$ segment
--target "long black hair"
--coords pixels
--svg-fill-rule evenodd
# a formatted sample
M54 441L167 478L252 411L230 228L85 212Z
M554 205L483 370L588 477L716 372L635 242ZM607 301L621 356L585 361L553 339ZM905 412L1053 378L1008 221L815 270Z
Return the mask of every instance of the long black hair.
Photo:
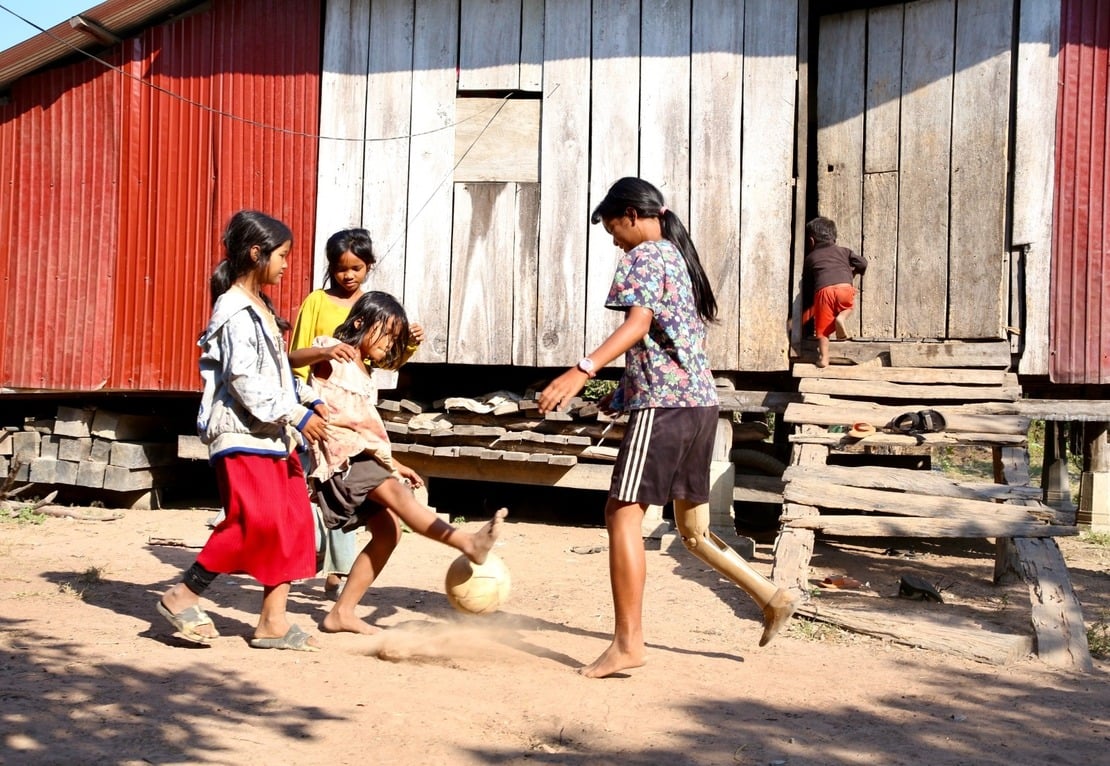
M253 210L241 210L233 215L226 227L222 237L224 256L210 277L210 291L212 304L232 286L239 278L253 270L264 271L273 252L287 242L292 242L292 232L286 224L266 214ZM263 292L261 298L274 315L280 329L284 331L290 328L288 321L278 316L268 296ZM251 249L257 246L259 250L258 261L251 259Z
M378 333L392 332L395 341L386 356L377 364L386 369L393 369L400 364L403 355L410 341L408 318L404 308L391 294L380 291L370 291L362 295L351 308L347 318L333 333L333 337L342 342L359 348L366 335L377 328Z
M368 272L375 264L377 259L373 249L373 243L368 230L361 228L352 228L339 231L330 236L325 246L325 252L328 265L324 278L324 286L333 281L332 271L344 253L350 252L361 260L367 267Z
M663 236L674 244L683 256L691 282L698 315L706 322L715 321L717 316L717 303L696 249L681 219L672 211L666 208L661 192L649 182L636 177L625 177L615 182L610 188L605 197L595 208L591 215L591 223L596 224L605 219L613 219L628 215L629 211L634 211L638 217L654 217L659 219Z

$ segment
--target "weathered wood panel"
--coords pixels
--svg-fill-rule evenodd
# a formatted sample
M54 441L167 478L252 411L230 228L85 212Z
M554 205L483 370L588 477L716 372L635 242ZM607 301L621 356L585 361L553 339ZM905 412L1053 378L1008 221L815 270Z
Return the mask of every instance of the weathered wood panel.
M376 288L404 299L406 265L405 246L409 177L409 145L413 55L413 0L386 2L378 1L370 4L365 155L363 163L362 222L374 238L378 263L371 281ZM415 361L424 360L422 348Z
M714 366L725 369L737 369L740 327L732 318L738 316L740 304L740 249L739 230L741 210L740 185L735 182L741 176L741 138L743 59L743 0L700 0L693 5L691 81L690 212L688 224L714 292L722 322L710 326L707 345Z
M896 336L912 338L942 338L946 336L947 260L951 125L955 14L954 0L924 0L905 5L904 49L914 53L903 57L901 140L901 173L899 216Z
M459 59L458 90L516 90L520 82L521 18L521 0L461 0L459 30Z
M1022 0L1020 12L1016 72L1016 98L1020 106L1015 115L1013 207L1011 238L1014 248L1023 248L1021 263L1024 286L1022 293L1024 320L1021 355L1018 372L1030 375L1047 375L1049 371L1049 317L1055 160L1054 152L1046 149L1056 145L1056 108L1059 74L1057 59L1060 34L1061 3L1056 0Z
M642 0L639 17L641 42L640 121L639 175L659 188L668 204L685 222L689 220L689 167L687 150L690 139L690 61L691 0Z
M537 363L543 366L571 365L584 351L585 296L582 287L585 283L589 208L588 200L590 72L590 3L586 0L567 0L563 2L545 4L544 82L541 127L541 149L542 163L539 255L539 281L544 287L544 298L538 305L538 342Z
M602 200L610 185L621 177L638 175L637 161L639 141L640 23L638 0L594 0L592 26L592 69L590 171L589 201L591 208ZM586 303L585 351L589 352L598 347L617 327L624 315L605 308L605 302L620 252L600 223L588 227L588 258L585 283Z
M949 233L948 338L1001 338L1005 310L1004 291L1010 273L1003 271L1005 245L1010 97L1010 56L1014 4L1009 0L960 0L957 16L952 120L951 216Z
M900 104L901 88L903 7L899 4L868 11L868 30L862 230L862 254L868 261L868 270L861 280L858 299L861 336L871 338L894 338L898 232Z
M412 100L412 137L410 142L405 289L405 303L411 317L423 324L427 338L420 348L418 361L441 362L447 360L448 332L451 283L443 278L451 269L451 228L443 223L451 220L453 195L452 182L455 143L454 136L458 26L459 18L457 0L416 0L414 23L413 93L420 95Z
M456 99L455 156L454 182L535 182L539 181L540 105L538 100L473 97Z
M544 0L522 0L521 11L521 39L519 83L520 90L530 92L542 92L544 36Z
M534 366L536 362L536 337L538 294L538 236L540 201L540 184L519 184L517 189L515 246L513 250L513 272L514 278L512 331L513 365Z
M362 224L363 156L364 152L362 139L365 135L367 74L370 16L370 6L366 0L339 0L326 4L319 126L320 131L315 243L313 250L312 287L319 286L328 266L323 245L334 232Z
M925 383L997 386L1018 386L1018 378L1016 374L998 370L902 367L888 367L857 365L834 366L820 369L811 364L796 364L792 370L794 377L805 378L820 378L834 380L876 380L903 383Z
M797 32L797 7L772 0L746 0L744 7L744 68L742 170L741 177L741 280L739 369L772 371L788 369L788 335L786 324L789 308L790 265L786 254L789 248L793 207L794 129L796 96Z
M515 185L494 183L455 184L453 254L450 266L450 316L447 361L453 364L510 364L512 360L512 336L514 297L513 253L517 217Z
M1016 383L1011 386L972 386L902 383L883 381L841 380L817 378L809 378L799 382L798 390L803 393L813 393L848 396L853 398L876 399L903 399L915 402L930 401L1014 401L1020 397L1021 389Z
M811 36L816 33L810 31L810 0L798 0L798 36L796 117L794 131L796 165L807 166L810 146L810 64L808 52ZM794 212L791 280L790 331L791 355L798 354L802 343L802 326L799 320L802 314L802 269L804 257L804 230L809 194L809 172L795 172Z

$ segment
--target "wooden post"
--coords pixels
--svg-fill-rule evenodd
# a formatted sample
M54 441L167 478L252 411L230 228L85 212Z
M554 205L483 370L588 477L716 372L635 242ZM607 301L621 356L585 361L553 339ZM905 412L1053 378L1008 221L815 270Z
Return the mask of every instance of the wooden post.
M1085 422L1084 427L1084 441L1085 469L1081 476L1080 499L1077 523L1093 531L1110 532L1110 446L1107 439L1107 422Z
M1067 449L1064 428L1053 420L1045 420L1045 438L1042 477L1043 500L1048 505L1059 510L1074 511L1075 507L1071 497L1067 467Z

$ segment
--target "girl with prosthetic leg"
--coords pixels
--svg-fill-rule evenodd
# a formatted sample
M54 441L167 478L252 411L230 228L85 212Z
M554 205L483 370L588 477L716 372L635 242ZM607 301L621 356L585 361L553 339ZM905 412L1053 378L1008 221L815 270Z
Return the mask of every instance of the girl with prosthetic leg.
M598 348L543 389L538 406L542 413L563 407L599 369L624 353L625 366L620 385L607 406L629 412L629 422L617 456L605 511L615 623L613 642L595 661L578 671L589 677L603 677L644 664L646 656L641 620L647 562L640 528L647 506L674 501L676 521L687 550L745 590L762 610L764 627L759 645L766 645L793 614L799 598L761 576L708 528L709 474L718 413L718 400L705 347L706 323L716 318L717 304L696 250L680 218L668 210L658 189L640 178L624 178L616 182L591 215L591 223L601 223L623 252L605 306L625 313L625 320Z

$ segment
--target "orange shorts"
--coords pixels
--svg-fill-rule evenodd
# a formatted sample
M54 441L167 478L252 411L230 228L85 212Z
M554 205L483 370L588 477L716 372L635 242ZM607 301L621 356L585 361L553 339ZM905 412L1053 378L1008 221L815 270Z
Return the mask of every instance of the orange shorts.
M835 319L843 311L854 308L854 303L856 291L852 284L838 284L822 288L816 292L814 303L814 312L815 334L819 337L831 337L836 335Z

